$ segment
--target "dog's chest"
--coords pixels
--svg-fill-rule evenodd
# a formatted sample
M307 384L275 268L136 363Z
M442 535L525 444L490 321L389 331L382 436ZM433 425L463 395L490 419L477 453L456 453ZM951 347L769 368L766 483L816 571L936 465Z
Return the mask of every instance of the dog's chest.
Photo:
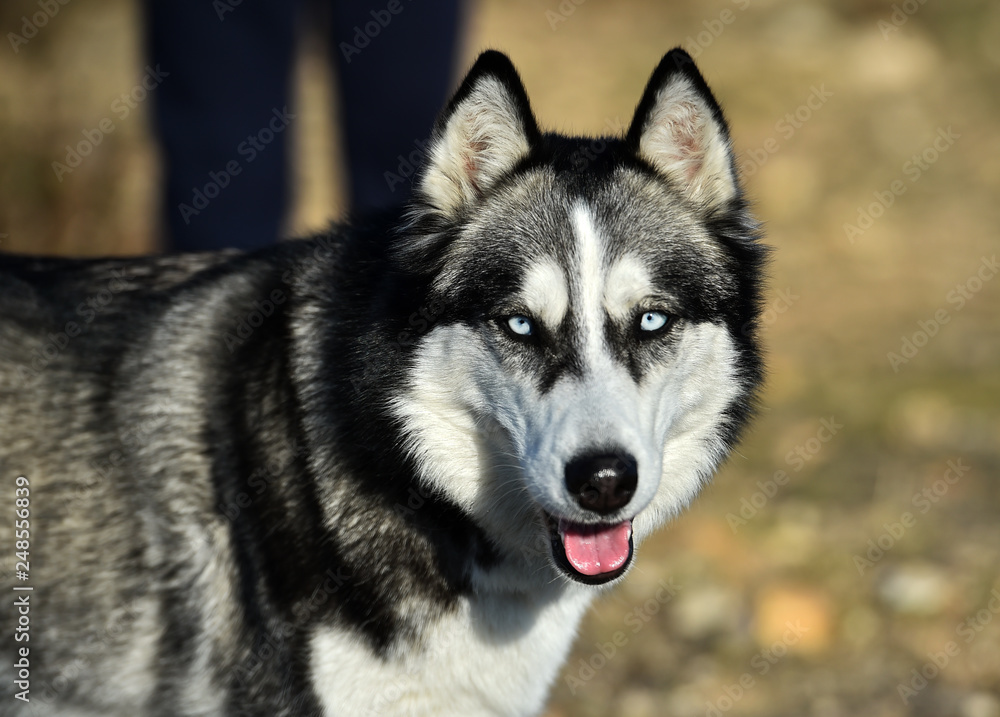
M543 604L522 598L498 598L463 601L458 609L427 626L420 644L402 648L386 659L376 656L356 633L333 628L319 628L311 640L311 665L313 684L327 717L338 715L475 716L497 715L524 716L541 712L550 687L564 661L581 618L592 598L583 591L574 592Z

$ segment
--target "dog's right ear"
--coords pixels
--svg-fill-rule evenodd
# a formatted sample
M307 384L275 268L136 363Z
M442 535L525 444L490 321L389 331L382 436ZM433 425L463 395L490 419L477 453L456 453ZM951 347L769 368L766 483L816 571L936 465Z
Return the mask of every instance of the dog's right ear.
M674 183L677 188L691 200L709 210L725 205L740 193L735 162L727 125L721 109L688 53L678 48L666 54L652 74L626 136L626 142L633 152Z
M508 56L496 51L487 51L481 54L435 125L428 151L427 163L417 186L418 195L433 209L448 217L453 217L463 208L477 201L497 180L516 166L538 142L539 132L522 83Z

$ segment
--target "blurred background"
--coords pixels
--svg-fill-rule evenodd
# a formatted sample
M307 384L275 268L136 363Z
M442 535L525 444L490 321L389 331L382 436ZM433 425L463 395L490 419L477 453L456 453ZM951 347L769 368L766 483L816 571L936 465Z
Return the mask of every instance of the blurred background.
M728 114L745 181L775 251L764 326L771 368L761 416L731 459L694 506L644 547L626 584L603 598L589 617L554 691L547 717L695 715L1000 717L1000 286L997 237L1000 213L1000 4L988 0L876 1L713 0L699 3L580 0L483 0L469 7L457 74L486 46L506 50L520 69L541 126L576 133L606 133L625 128L650 72L665 51L679 44L691 52ZM136 254L158 250L160 162L143 101L122 118L108 109L144 75L140 7L129 0L75 0L61 6L25 45L10 39L40 7L38 0L5 0L0 13L0 200L0 250L71 255ZM309 41L298 60L293 162L295 189L287 236L314 230L341 216L346 206L333 77L319 41ZM53 165L108 116L115 126L71 172L58 173Z

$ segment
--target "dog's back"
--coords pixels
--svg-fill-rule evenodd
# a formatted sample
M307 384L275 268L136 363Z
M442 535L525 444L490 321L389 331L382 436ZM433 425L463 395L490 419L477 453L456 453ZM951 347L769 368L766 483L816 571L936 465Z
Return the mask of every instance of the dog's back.
M169 407L170 385L147 387L162 405L125 404L134 390L123 370L131 348L147 340L150 329L171 305L171 293L200 272L227 261L229 253L155 259L76 261L0 256L0 474L4 485L0 498L0 543L3 547L0 590L21 600L21 610L0 610L2 640L26 651L32 706L68 702L93 709L96 714L133 714L151 700L165 623L160 609L167 561L160 562L150 508L158 491L129 467L136 453L158 431L183 429ZM7 659L0 663L0 714L16 714L17 666ZM211 526L190 524L192 549L211 538ZM169 382L171 355L150 356L151 361L164 361L162 379ZM20 514L15 537L14 509ZM13 546L28 548L15 557ZM198 487L189 485L192 501Z

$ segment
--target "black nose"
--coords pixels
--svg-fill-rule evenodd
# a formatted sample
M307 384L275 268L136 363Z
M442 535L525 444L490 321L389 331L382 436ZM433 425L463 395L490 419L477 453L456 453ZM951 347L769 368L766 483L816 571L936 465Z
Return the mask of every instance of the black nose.
M576 458L567 464L565 471L567 488L582 508L604 515L612 513L626 505L634 494L638 478L636 459L627 453L588 455Z

